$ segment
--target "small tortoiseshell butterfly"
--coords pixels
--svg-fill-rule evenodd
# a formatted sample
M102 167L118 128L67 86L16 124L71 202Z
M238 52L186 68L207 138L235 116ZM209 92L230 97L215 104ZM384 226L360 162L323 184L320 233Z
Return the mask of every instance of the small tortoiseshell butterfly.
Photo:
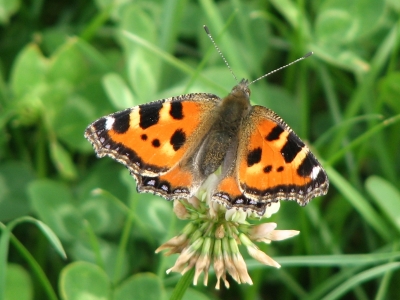
M266 206L279 200L295 200L304 207L312 198L327 194L329 183L325 171L310 150L283 120L271 110L262 106L250 105L250 93L248 81L243 79L232 90L229 95L222 99L215 95L207 93L193 93L160 100L136 106L101 118L89 125L85 132L85 136L93 145L98 157L109 156L126 166L137 181L137 192L150 192L170 200L191 197L207 178L221 166L221 173L211 195L213 200L224 204L228 209L235 208L249 209L263 215Z

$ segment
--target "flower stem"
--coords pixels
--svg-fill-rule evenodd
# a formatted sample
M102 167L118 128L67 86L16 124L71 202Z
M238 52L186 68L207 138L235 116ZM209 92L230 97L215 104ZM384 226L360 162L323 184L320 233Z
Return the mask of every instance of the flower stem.
M189 270L181 277L171 295L170 300L178 300L182 299L182 298L190 284L193 280L195 270L196 269L192 268Z

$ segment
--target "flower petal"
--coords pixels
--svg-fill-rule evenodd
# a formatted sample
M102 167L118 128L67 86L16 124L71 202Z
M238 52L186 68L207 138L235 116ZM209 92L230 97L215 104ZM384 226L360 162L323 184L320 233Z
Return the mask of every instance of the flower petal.
M259 249L254 245L254 247L249 246L247 249L249 253L253 258L262 263L266 265L272 266L278 268L280 268L281 267L279 263L278 263L270 257L265 253Z
M264 215L261 217L266 218L272 217L270 216L273 214L274 214L279 211L280 207L280 201L276 201L278 202L273 202L266 206L266 209Z
M259 225L252 227L249 231L249 239L258 241L257 240L265 238L265 237L277 227L277 225L278 224L270 222L272 223L263 223Z
M168 241L160 246L155 250L155 253L159 253L161 251L166 249L178 247L178 246L182 245L188 241L186 236L184 235L180 235L172 238Z
M176 200L174 201L173 210L174 212L177 217L182 220L185 220L190 218L190 214L180 200Z
M198 251L202 244L204 239L200 238L193 242L194 243L187 247L183 249L182 253L180 255L176 261L174 266L166 271L168 275L171 271L173 272L177 272L184 273L188 270L186 266L186 268L184 268L186 264L196 253L199 254Z
M196 197L194 196L188 199L188 203L192 205L196 210L199 210L200 208L200 200Z
M204 285L207 285L208 275L208 269L210 265L211 255L212 240L210 237L206 237L204 240L202 247L201 253L197 261L196 262L196 268L194 277L193 282L194 285L197 285L197 281L200 274L204 271L205 275L204 280Z
M240 223L241 224L247 224L246 219L247 215L246 211L245 213L242 209L238 209L232 208L234 209L228 209L225 214L225 218L227 221Z
M245 262L239 251L236 255L233 255L233 262L237 270L242 283L247 283L251 285L253 284L253 283L250 276L249 276Z
M278 241L283 240L297 235L301 232L300 231L292 230L275 230L267 234L266 238L273 241Z

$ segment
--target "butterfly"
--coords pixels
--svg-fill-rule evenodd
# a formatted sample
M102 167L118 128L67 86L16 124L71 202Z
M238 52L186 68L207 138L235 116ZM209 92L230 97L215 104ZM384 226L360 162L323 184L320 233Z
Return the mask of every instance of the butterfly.
M249 82L243 78L224 99L209 93L195 93L177 96L140 105L102 117L86 127L85 137L91 142L98 157L108 156L125 165L137 182L138 193L150 192L170 200L192 197L209 176L221 168L217 180L210 189L211 199L224 205L229 209L234 208L253 211L263 216L267 206L280 200L294 200L304 207L312 198L328 193L329 181L325 171L310 150L284 121L270 109L260 106L250 104L250 95ZM204 28L225 62L229 66L205 26ZM284 66L257 79L258 80L287 66ZM295 62L313 54L309 53Z

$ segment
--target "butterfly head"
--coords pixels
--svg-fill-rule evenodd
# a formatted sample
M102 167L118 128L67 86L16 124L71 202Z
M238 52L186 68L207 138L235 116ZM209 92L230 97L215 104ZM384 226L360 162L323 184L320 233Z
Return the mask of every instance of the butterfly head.
M245 98L249 100L251 92L249 88L249 81L246 79L242 79L232 90L230 94L231 95L238 98Z
M249 113L251 109L250 98L250 90L248 86L248 80L242 79L223 100L222 102L220 115L228 122L237 123L245 116Z

